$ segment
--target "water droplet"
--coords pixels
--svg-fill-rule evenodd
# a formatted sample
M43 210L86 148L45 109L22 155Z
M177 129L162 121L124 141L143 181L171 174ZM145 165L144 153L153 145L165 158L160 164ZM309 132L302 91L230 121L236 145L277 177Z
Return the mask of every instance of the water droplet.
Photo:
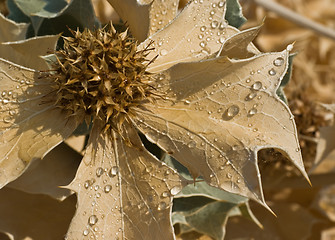
M84 186L87 190L95 181L95 179L90 179L92 180L87 180L84 182Z
M190 148L192 148L196 147L196 142L194 141L190 141L187 146Z
M161 55L164 56L168 53L168 51L164 49L163 48L160 52Z
M89 230L85 229L83 232L83 235L86 236L89 234Z
M207 29L205 28L207 27L203 26L201 28L200 26L200 31L203 32Z
M230 179L232 178L232 174L228 173L227 174L227 178Z
M96 215L91 215L88 220L88 224L91 226L97 223L98 221L98 219Z
M14 110L10 110L9 113L12 117L13 116L16 114L16 111Z
M164 197L164 198L169 196L169 193L165 191L165 192L162 193L162 197Z
M258 131L258 128L254 128L253 131L256 132Z
M210 10L210 15L214 15L215 13L215 11L213 9L211 12Z
M211 26L213 29L218 27L219 26L219 22L217 21L212 21L211 24Z
M259 81L255 82L252 86L252 89L258 91L256 90L260 90L262 87L262 83Z
M176 195L181 191L181 187L177 186L176 186L170 189L170 191L171 195L175 196Z
M113 166L110 170L109 172L109 176L111 177L115 177L118 173L118 167L117 166Z
M200 39L201 39L205 36L203 34L199 34L198 37Z
M296 152L299 152L300 150L300 148L296 148Z
M279 57L273 61L273 64L276 66L282 66L284 63L284 59L281 57Z
M253 99L257 96L257 93L253 92L249 94L248 94L246 98L244 99L247 101L249 101Z
M200 46L204 48L206 46L206 42L205 41L201 41L199 44Z
M6 116L3 118L3 122L6 123L11 123L13 119L11 116Z
M269 75L273 76L277 73L276 72L273 68L271 69L270 69L268 73L269 73Z
M160 202L158 205L157 209L160 211L161 210L162 210L166 209L167 205L165 202Z
M99 167L98 169L97 167L96 173L97 177L100 177L102 174L103 176L104 170L103 168Z
M110 185L106 185L104 188L104 192L107 193L108 193L112 190L112 186Z
M99 190L100 186L98 185L97 184L94 188L95 191Z
M165 173L165 175L169 175L170 174L170 170L166 170Z
M221 1L218 3L218 7L221 8L225 6L225 2Z
M253 108L249 110L247 116L249 117L253 116L257 113L257 109Z
M233 105L231 106L224 112L222 116L223 120L230 120L238 114L240 109L239 108L237 105Z

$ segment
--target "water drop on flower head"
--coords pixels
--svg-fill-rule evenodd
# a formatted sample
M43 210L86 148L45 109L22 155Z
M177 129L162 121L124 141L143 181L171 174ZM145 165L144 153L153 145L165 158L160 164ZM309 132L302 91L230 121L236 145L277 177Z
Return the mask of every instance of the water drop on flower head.
M218 27L219 23L219 22L215 20L216 21L211 22L211 26L213 29Z
M233 105L231 106L224 112L222 116L223 120L230 120L238 114L240 109L239 108L237 105Z
M276 66L282 66L284 63L284 59L282 57L278 57L278 58L274 60L273 64Z
M98 221L98 219L96 215L91 215L88 220L88 224L91 226L97 223Z

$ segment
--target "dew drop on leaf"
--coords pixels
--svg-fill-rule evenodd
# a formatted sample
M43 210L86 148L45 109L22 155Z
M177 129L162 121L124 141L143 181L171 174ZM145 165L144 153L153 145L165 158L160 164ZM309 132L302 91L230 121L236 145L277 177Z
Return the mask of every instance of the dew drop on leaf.
M110 170L109 172L109 176L111 177L115 177L117 175L118 171L118 167L117 166L113 166Z
M278 58L274 60L273 64L276 66L282 66L284 63L284 59L282 57L278 57Z
M257 109L255 108L253 108L249 110L247 116L250 117L256 114L257 113Z
M97 167L96 173L97 177L100 177L102 174L103 176L104 170L103 168L99 167L98 169Z
M238 114L240 109L239 108L237 105L233 105L231 106L226 110L222 116L223 120L230 120Z
M86 236L89 234L89 230L85 229L83 232L83 235Z
M104 192L107 193L111 191L112 190L112 186L110 185L106 185L104 188Z
M258 91L256 90L260 90L262 86L262 83L259 81L255 82L252 86L252 89Z
M276 72L274 69L270 69L268 73L269 73L269 75L273 76L277 73Z
M249 101L253 99L257 96L257 93L253 92L249 94L248 94L246 98L244 99L247 101Z
M98 219L96 215L91 215L88 220L88 224L91 226L97 223L98 221Z

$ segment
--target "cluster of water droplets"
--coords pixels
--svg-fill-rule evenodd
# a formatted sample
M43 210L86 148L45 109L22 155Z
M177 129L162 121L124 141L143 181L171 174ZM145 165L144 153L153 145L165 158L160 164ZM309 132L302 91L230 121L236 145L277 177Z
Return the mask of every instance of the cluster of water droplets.
M89 212L83 212L83 217L87 218L87 223L86 227L83 231L83 235L93 238L105 239L101 232L100 233L101 228L98 224L100 221L103 222L107 215L112 215L113 220L121 222L120 203L114 195L119 191L119 183L117 179L119 171L118 166L113 166L110 168L105 168L99 167L89 173L90 177L78 186L85 190L83 191L88 191L88 196L91 202L86 204L90 204L92 210ZM99 201L105 201L110 207L110 212L106 212L102 209L100 207L102 203ZM120 233L116 231L115 235L117 238Z
M19 104L25 103L29 98L33 98L39 94L36 89L35 92L32 87L33 85L33 81L30 77L25 75L25 71L18 67L10 64L1 65L0 72L0 79L3 84L2 87L2 91L0 91L0 103L1 119L2 123L6 126L14 124L16 118L19 113ZM31 71L27 74L31 75Z
M157 1L159 3L153 3L152 7L155 8L151 11L155 13L151 16L150 29L151 34L159 30L169 23L169 21L173 19L178 9L177 2L175 1L171 3L171 1L166 2L164 1L159 2Z
M158 38L152 45L160 56L164 56L171 52L177 43L180 47L187 43L187 48L179 50L184 51L190 51L184 54L198 56L208 55L218 50L222 44L226 39L225 34L225 30L228 24L224 18L225 6L225 1L214 2L206 0L194 0L191 4L191 6L184 15L189 14L188 16L183 18L179 16L175 21L172 25L185 20L184 26L187 34L182 34L184 35L177 34L177 39L171 38L171 36ZM193 28L192 32L187 32L187 31ZM207 8L207 12L203 10ZM155 30L157 24L155 23Z

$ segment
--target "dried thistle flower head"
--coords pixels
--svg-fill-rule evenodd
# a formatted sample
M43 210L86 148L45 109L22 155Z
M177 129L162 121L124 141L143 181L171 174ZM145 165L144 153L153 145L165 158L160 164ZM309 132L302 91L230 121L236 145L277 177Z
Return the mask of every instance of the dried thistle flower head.
M58 63L55 67L57 73L53 75L56 84L57 96L56 106L67 111L68 116L80 115L84 114L87 122L96 117L105 122L105 130L111 127L115 129L121 129L121 126L129 114L131 109L138 106L142 102L151 100L153 93L150 84L150 74L145 70L151 61L146 60L146 56L151 49L150 46L142 50L137 50L137 44L135 40L128 35L128 31L117 33L111 24L106 27L92 32L86 28L83 32L78 31L72 31L73 37L63 37L64 41L64 49L60 50L56 52Z

